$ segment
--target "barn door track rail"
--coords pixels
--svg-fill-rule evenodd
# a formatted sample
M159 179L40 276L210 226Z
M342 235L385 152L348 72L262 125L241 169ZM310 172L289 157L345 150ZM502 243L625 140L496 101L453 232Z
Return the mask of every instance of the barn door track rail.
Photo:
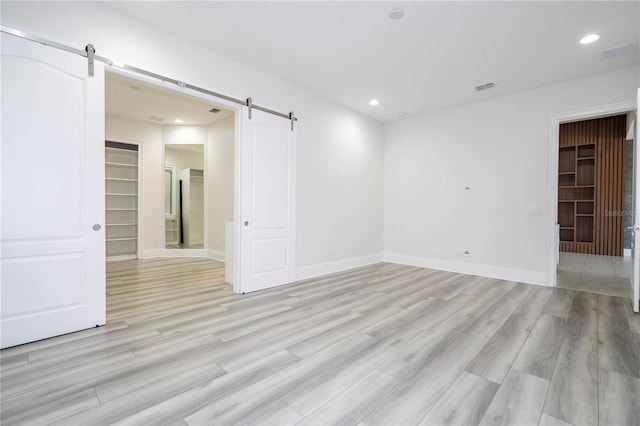
M252 109L259 110L291 121L291 130L294 130L294 123L298 121L293 112L286 113L282 113L253 103L251 96L245 100L238 99L178 80L130 65L121 63L95 54L96 50L93 44L89 44L83 49L79 49L47 39L13 28L2 25L0 25L0 32L42 44L82 56L87 58L88 64L88 76L94 76L94 61L100 61L112 67L132 72L156 79L165 82L202 93L240 105L247 106L248 110L248 118L251 119L252 115Z

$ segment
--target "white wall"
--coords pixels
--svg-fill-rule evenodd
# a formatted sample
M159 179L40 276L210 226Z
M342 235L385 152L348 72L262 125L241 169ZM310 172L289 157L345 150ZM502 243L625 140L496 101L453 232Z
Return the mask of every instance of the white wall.
M162 135L164 144L190 144L203 145L206 143L208 135L207 132L207 126L165 125L162 128Z
M543 284L548 284L547 215L554 214L556 206L547 204L550 115L633 100L639 81L638 66L609 73L520 93L401 121L387 126L385 148L385 197L384 236L385 260ZM527 215L531 207L542 209L543 215ZM467 257L457 255L459 248L470 250L471 255ZM470 192L462 191L466 185L472 187Z
M165 165L174 165L177 169L177 176L180 176L180 174L183 169L190 168L204 170L204 152L200 152L188 151L174 148L170 145L165 144ZM204 149L204 145L202 145L203 151Z
M298 118L297 245L297 263L300 278L373 262L380 260L383 246L383 197L384 129L382 124L302 90L294 85L228 59L161 30L128 18L102 5L88 2L4 2L0 3L2 23L82 49L88 43L94 44L99 55L220 92L241 99L252 96L254 103L285 112L293 110ZM163 212L161 198L158 211Z
M224 260L226 255L225 246L225 222L233 221L234 213L234 117L230 116L209 126L208 132L207 159L207 170L205 178L208 191L206 195L207 211L209 220L208 233L209 256L217 259Z

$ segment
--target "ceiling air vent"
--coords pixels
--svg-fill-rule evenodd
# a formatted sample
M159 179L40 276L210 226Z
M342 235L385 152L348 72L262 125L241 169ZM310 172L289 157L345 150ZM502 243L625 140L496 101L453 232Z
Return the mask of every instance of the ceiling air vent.
M477 91L481 91L495 87L495 83L491 82L488 83L476 86L475 89Z
M638 41L633 43L629 43L615 47L607 49L601 51L601 58L604 60L622 56L635 52L637 53L639 48Z
M162 122L166 119L164 117L152 116L151 116L147 119L158 122Z

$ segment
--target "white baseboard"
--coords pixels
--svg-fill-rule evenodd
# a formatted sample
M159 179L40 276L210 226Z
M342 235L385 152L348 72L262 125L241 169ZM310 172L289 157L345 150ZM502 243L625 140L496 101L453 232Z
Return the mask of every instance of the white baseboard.
M544 272L508 268L488 265L484 265L467 263L405 255L389 253L385 253L382 259L386 262L408 265L459 273L486 277L538 285L549 286Z
M106 262L122 261L129 260L133 260L137 259L137 256L135 255L124 255L120 256L114 256L106 257Z
M314 265L304 266L296 268L296 279L297 281L351 269L378 263L382 261L382 254L375 254L366 256L356 257Z
M164 248L160 249L143 250L141 258L144 259L154 258L169 257L207 257L207 250L203 249L169 249Z
M208 252L207 257L221 262L225 262L225 252L224 252L217 250L212 249L208 249L207 252Z

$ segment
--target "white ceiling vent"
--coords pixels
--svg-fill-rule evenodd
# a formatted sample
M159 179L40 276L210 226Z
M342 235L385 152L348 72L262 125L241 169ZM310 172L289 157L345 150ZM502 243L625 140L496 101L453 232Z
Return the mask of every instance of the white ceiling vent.
M639 45L638 42L634 42L607 49L601 50L601 59L605 60L630 54L634 53L638 53L639 49Z
M475 89L477 91L481 91L495 87L495 83L491 82L488 83L476 86Z
M158 122L162 122L166 119L164 117L154 116L149 116L148 119L154 121Z

